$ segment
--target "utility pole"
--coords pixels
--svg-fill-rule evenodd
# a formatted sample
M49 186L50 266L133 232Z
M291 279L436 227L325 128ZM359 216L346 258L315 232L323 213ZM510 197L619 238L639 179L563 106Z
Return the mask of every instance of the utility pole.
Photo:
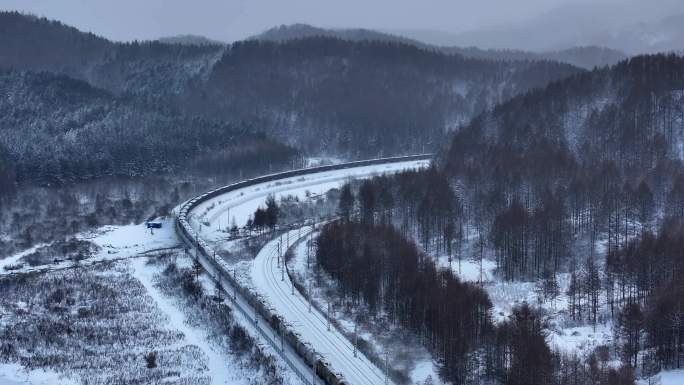
M311 244L312 240L308 240L310 241L305 241L307 242L306 247L307 245L307 269L311 268L310 267L310 258Z
M309 281L308 284L308 294L309 298L308 305L308 312L311 313L311 304L312 300L311 293L311 281Z
M385 385L388 385L389 381L389 380L388 373L389 375L388 368L388 353L386 350L384 354L385 356Z
M233 300L236 301L237 292L236 275L236 268L234 268L233 271Z
M219 301L222 302L222 297L221 293L223 289L220 282L220 277L219 277L216 282L215 291L216 289L216 296Z
M330 303L328 300L327 307L327 330L329 331L331 330L330 323L330 318L331 308Z
M314 349L312 352L312 384L314 385L317 383L316 378L316 353Z
M353 353L354 357L357 357L357 350L358 338L357 329L357 325L355 322L354 327L354 336L353 349Z

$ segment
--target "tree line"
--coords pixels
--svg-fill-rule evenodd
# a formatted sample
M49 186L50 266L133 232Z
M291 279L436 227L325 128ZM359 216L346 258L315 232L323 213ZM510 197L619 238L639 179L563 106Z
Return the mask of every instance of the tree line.
M394 324L418 336L440 364L440 376L453 384L470 384L491 383L511 385L583 384L630 385L635 384L633 370L627 365L616 368L606 364L609 358L603 346L585 360L552 351L547 344L544 317L527 303L514 308L511 317L499 324L493 324L491 317L491 303L486 292L477 285L460 281L450 270L437 268L431 258L420 251L415 244L390 225L364 223L357 219L343 220L325 225L317 241L316 264L338 284L338 294L351 305L368 310L370 318L385 317Z
M272 166L289 165L291 159L297 156L296 150L259 134L253 134L246 124L234 124L139 106L134 98L116 96L83 82L61 75L10 71L0 73L0 86L10 97L0 99L0 178L9 180L8 187L15 182L65 183L105 176L140 176L201 169L203 174L232 173L242 170L245 174Z

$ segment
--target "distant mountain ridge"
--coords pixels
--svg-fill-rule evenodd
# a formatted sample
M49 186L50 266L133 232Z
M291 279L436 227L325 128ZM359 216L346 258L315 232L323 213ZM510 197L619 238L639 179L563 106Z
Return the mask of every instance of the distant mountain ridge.
M570 46L597 46L606 47L623 52L630 56L649 53L680 51L684 50L684 4L672 9L673 13L656 15L645 12L643 16L634 10L621 10L619 4L607 2L567 4L538 17L515 24L501 25L457 33L434 31L404 31L405 36L433 43L461 46L475 46L485 49L520 49L528 51L541 52L562 50ZM649 3L644 1L636 5L633 0L630 4L635 8L647 8ZM615 14L630 14L623 19Z
M224 46L169 43L155 41L116 43L49 20L10 12L0 12L0 72L5 72L2 89L13 89L12 97L2 100L3 119L0 125L0 153L16 167L16 175L23 180L59 175L65 180L106 174L141 175L149 172L174 170L184 158L192 162L199 153L217 155L215 144L224 149L244 147L244 139L261 143L252 147L269 151L260 157L266 162L270 154L288 155L294 147L314 155L329 155L351 158L430 151L441 145L450 131L468 122L472 117L512 97L582 71L579 67L552 61L494 61L466 57L399 41L378 40L370 31L356 31L344 40L335 36L292 39L281 42L250 40ZM236 151L231 151L224 157L207 161L223 165ZM91 159L101 159L90 172L84 165ZM145 163L145 154L155 154L155 162ZM285 149L269 137L291 146ZM51 143L61 146L52 150Z
M192 105L203 114L216 115L250 121L267 121L263 131L278 139L315 153L325 151L351 158L414 152L435 148L449 131L466 122L476 114L516 95L579 72L579 68L564 63L545 61L492 61L445 54L436 50L426 50L413 45L390 41L368 40L356 42L335 37L309 37L277 43L272 41L252 40L233 44L214 67L208 79L186 105Z
M587 69L615 64L629 57L622 52L608 48L595 46L575 47L562 50L543 52L535 52L512 49L497 50L493 49L485 50L473 46L463 47L430 44L419 40L406 37L396 34L377 31L369 29L326 29L304 24L293 24L275 27L250 38L254 40L281 42L290 40L314 37L332 37L356 42L363 41L387 41L413 45L423 49L434 50L444 53L461 55L470 58L493 60L516 61L533 60L537 61L548 60L561 62Z
M186 34L184 35L180 35L160 37L157 41L167 44L176 44L194 46L223 46L227 45L227 43L212 39L202 36L196 35Z
M126 93L141 94L155 98L167 98L182 93L193 79L208 71L212 65L222 54L224 47L219 45L192 45L163 43L155 41L116 43L90 33L85 33L56 21L15 12L0 12L0 69L42 71L64 74L118 94Z

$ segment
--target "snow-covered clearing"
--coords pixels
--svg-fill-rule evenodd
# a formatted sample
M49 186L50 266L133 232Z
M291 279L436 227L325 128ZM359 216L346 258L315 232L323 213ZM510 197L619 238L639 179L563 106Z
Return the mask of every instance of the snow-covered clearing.
M0 274L4 273L11 270L19 269L21 265L20 260L21 258L34 252L42 247L47 246L47 244L39 244L33 246L30 248L17 253L0 260Z
M130 341L141 345L83 346L91 351L102 351L104 363L108 356L135 355L136 363L120 366L120 375L110 369L100 377L84 374L83 369L68 372L74 373L74 378L63 377L64 367L58 366L59 372L44 368L28 369L17 363L0 364L0 385L37 385L82 383L86 377L95 384L106 383L111 378L119 376L133 380L148 376L191 384L198 380L201 384L246 385L262 383L263 374L254 362L263 358L254 357L254 352L265 344L251 327L250 321L233 312L233 318L238 325L242 324L257 344L236 355L225 348L227 338L197 322L188 322L187 309L179 299L163 293L157 283L162 268L160 264L148 263L157 260L159 255L178 255L179 240L175 233L173 219L161 219L162 228L151 231L144 225L108 226L77 235L77 239L86 240L97 246L97 252L77 262L68 260L30 267L22 258L50 245L38 245L2 260L2 266L11 266L10 270L0 269L0 274L10 275L35 272L49 273L46 277L29 275L30 282L45 286L49 282L61 283L61 277L86 276L85 285L102 285L100 291L117 293L110 301L123 302L140 313L135 320L125 320L132 314L125 312L118 313L101 325L125 323L125 327L117 326L120 330L139 336ZM29 305L34 301L30 298L5 299L7 304L0 303L0 335L3 326L23 322L21 316L13 314L39 309ZM289 370L283 362L277 370L284 380L280 383L296 385L301 383ZM158 369L147 370L142 356L152 351L158 352ZM79 312L92 307L103 309L112 304L100 304L99 299L90 300L83 304L75 302ZM76 347L57 347L55 354L71 354ZM189 258L181 256L172 258L181 264L192 265ZM213 292L213 285L204 278L205 292ZM37 313L35 317L53 317L47 310L45 316ZM157 335L158 341L147 339L148 335ZM79 316L79 323L89 320ZM75 344L83 335L74 337ZM222 347L217 346L217 341L223 341ZM66 293L79 293L82 289ZM139 330L142 325L146 325L144 331ZM181 285L180 281L172 285Z
M145 288L152 299L169 321L168 326L174 330L180 331L184 337L184 341L188 344L196 346L200 349L206 358L212 385L248 384L244 377L237 368L231 365L232 361L231 359L217 352L207 339L206 332L189 326L185 322L184 315L177 307L173 300L162 295L160 291L154 286L154 274L159 272L154 268L146 264L146 258L140 258L132 261L131 264L133 268L133 276L138 279Z
M444 268L451 268L451 271L463 281L468 282L491 282L495 279L494 272L496 265L495 261L488 259L476 260L461 258L460 260L454 256L449 264L449 259L447 255L437 258L437 266Z
M45 274L32 274L19 277L6 277L2 279L2 295L0 299L0 339L5 347L0 363L21 366L24 372L3 365L2 375L15 381L18 376L32 382L48 377L48 383L59 383L63 380L58 377L66 373L73 378L73 382L100 385L119 383L153 383L164 379L192 385L206 384L206 366L198 355L198 348L183 342L181 333L172 328L166 328L164 317L147 295L144 287L133 277L127 262L116 262L107 264L52 272ZM156 365L150 368L144 357L156 351Z
M20 364L0 364L0 385L67 385L78 384L75 380L58 373L49 370L39 369L27 371Z
M99 263L124 259L169 250L180 246L180 242L174 230L174 222L172 218L158 219L162 224L162 229L155 229L152 233L144 224L134 224L122 226L104 226L94 230L78 234L74 238L90 242L96 246L98 251L94 255L75 261L56 259L51 263L32 266L23 259L40 249L50 246L49 244L39 244L10 256L0 261L0 275L42 272L61 270L78 266L90 266Z
M165 218L157 220L162 224L162 229L147 229L144 223L140 224L134 224L123 226L105 226L94 231L80 234L77 238L90 241L97 245L101 248L100 256L114 258L146 253L156 250L165 249L180 246L180 241L175 233L174 222L174 218Z
M677 370L668 370L660 372L658 375L651 377L649 383L649 379L643 379L636 382L640 385L680 385L684 384L684 369L679 369Z

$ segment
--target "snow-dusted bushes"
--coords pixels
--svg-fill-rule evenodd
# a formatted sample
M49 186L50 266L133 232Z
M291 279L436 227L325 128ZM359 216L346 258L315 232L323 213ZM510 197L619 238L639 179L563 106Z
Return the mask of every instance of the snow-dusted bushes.
M109 264L100 266L27 276L7 277L0 279L0 308L2 315L0 325L0 362L17 362L28 369L48 369L67 374L85 383L103 385L159 382L171 379L186 384L207 384L203 354L194 346L180 345L184 335L166 328L163 316L155 307L138 281L132 278L124 264ZM156 368L149 368L145 356L152 351L157 352Z
M165 264L163 272L157 276L157 284L165 294L175 298L181 302L181 306L188 321L191 325L207 331L210 340L227 353L232 354L250 369L259 372L259 377L252 380L254 384L281 384L283 380L273 357L263 351L255 339L241 326L233 318L232 309L220 299L220 295L207 292L193 268L181 268L172 260L167 259L160 262Z

